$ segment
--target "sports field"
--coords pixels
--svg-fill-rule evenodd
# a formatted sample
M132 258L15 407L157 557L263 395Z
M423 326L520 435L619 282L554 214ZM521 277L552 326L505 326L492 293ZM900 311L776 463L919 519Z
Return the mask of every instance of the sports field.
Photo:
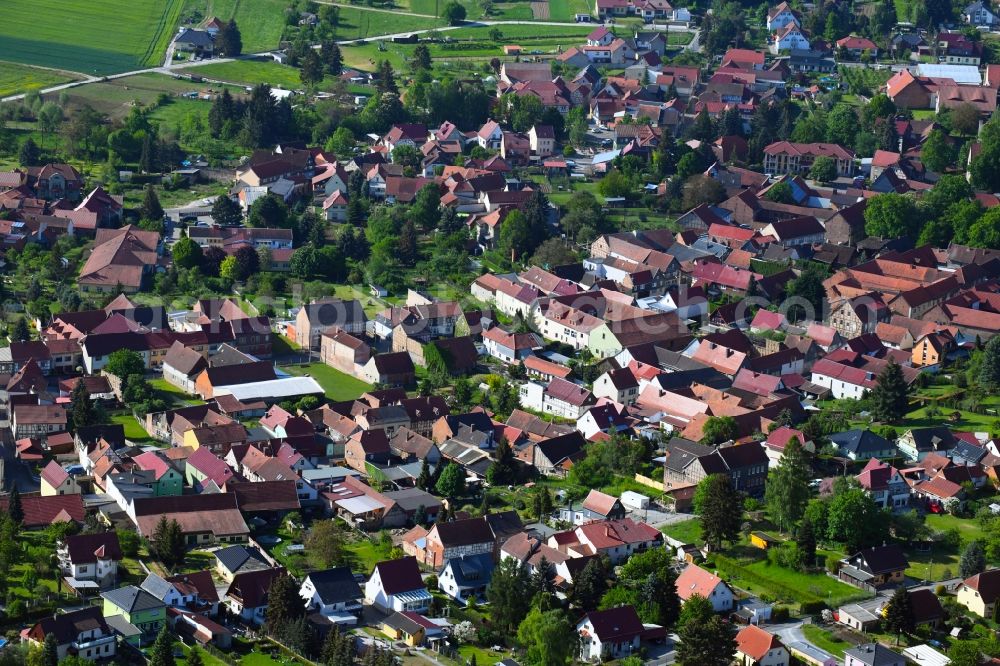
M4 2L4 20L0 22L0 52L4 58L25 64L52 67L94 75L100 75L153 66L160 63L178 22L183 0L143 0L139 2L122 2L118 0L34 0L30 2Z

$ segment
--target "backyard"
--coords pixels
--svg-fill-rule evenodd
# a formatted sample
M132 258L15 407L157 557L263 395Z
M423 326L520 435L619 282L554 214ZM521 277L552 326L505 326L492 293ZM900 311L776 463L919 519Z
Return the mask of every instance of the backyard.
M309 376L316 380L324 390L328 399L335 401L342 401L355 399L371 389L371 385L335 369L323 363L316 362L308 364L288 366L281 368L292 375Z

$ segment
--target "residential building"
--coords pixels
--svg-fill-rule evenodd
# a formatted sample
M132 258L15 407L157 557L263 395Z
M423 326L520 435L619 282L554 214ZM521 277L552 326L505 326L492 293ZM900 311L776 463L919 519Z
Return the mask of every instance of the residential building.
M138 642L143 645L153 641L166 621L166 604L141 588L134 585L130 585L102 593L103 603L103 615L105 620L116 615L121 615L125 621L139 629Z
M300 596L304 599L309 610L321 614L335 624L344 625L355 625L362 609L362 593L350 567L338 567L321 571L315 571L307 574L299 590Z
M694 564L690 564L678 575L676 583L677 592L682 604L693 596L698 595L710 601L715 612L719 613L734 610L734 594L732 589L718 576L703 569Z
M22 633L24 640L40 649L44 644L47 636L54 635L57 647L56 654L60 661L73 654L85 660L94 662L114 659L117 652L117 637L107 623L100 607L86 606L79 609L44 617Z
M873 591L887 587L896 587L905 581L905 569L909 567L909 563L899 547L893 544L866 548L843 560L838 570L838 577L843 581L866 590Z
M847 650L844 654L844 666L906 666L907 662L905 658L879 643L866 643Z
M412 557L405 557L400 559L380 562L375 567L371 576L365 585L365 600L383 612L398 612L411 611L419 613L427 611L431 597L422 580L416 558Z
M995 617L995 609L997 600L1000 596L1000 569L990 569L965 579L959 586L956 595L958 603L964 606L971 612L981 617L988 619Z
M590 611L577 623L576 630L580 637L580 658L586 661L601 662L629 657L638 651L641 637L645 629L633 606L627 605L599 611Z
M737 650L736 655L736 661L741 666L788 666L790 659L789 652L778 637L756 625L751 624L742 628L736 635Z

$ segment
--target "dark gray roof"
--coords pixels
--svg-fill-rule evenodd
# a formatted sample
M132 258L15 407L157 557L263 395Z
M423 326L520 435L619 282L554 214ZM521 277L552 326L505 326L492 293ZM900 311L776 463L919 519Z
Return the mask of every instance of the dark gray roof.
M160 608L165 604L148 592L140 588L133 585L129 585L118 589L102 593L103 598L129 613Z
M306 578L312 582L322 603L327 605L358 600L363 596L350 568L345 566L309 573Z
M894 447L887 439L867 430L853 429L830 435L828 439L842 451L859 455L877 453Z
M230 571L236 571L244 565L248 560L253 559L258 561L266 566L270 566L258 549L240 545L236 545L215 551L215 555L219 562Z
M476 587L489 584L494 566L492 555L488 553L483 554L452 558L445 563L445 568L451 568L456 584L460 587Z
M665 464L667 468L677 472L682 472L696 459L709 456L715 452L715 448L702 445L692 441L678 437L670 439L666 446L666 459Z
M157 598L162 600L169 592L173 586L160 576L154 573L149 573L141 585L141 588Z
M207 47L214 45L214 39L210 33L206 31L187 28L183 28L174 41L177 43L184 43L199 47Z
M904 664L905 661L902 656L883 646L877 643L867 643L848 650L845 654L868 666L890 666L896 664Z

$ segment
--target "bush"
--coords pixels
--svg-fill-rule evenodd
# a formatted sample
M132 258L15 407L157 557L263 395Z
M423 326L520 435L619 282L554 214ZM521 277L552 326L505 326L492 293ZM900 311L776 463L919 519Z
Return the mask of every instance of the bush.
M772 609L771 620L776 623L787 621L790 616L790 611L788 607L784 606L776 606Z
M825 566L828 572L832 574L836 574L839 568L840 564L839 559L835 556L831 555L827 555L825 561Z
M437 575L432 574L425 579L425 583L428 590L433 590L438 588L438 579Z
M24 616L26 612L26 607L24 601L20 599L16 599L7 605L6 610L6 614L9 619L18 620Z
M821 601L808 601L800 604L800 612L805 615L817 615L825 609L827 608L825 602Z

